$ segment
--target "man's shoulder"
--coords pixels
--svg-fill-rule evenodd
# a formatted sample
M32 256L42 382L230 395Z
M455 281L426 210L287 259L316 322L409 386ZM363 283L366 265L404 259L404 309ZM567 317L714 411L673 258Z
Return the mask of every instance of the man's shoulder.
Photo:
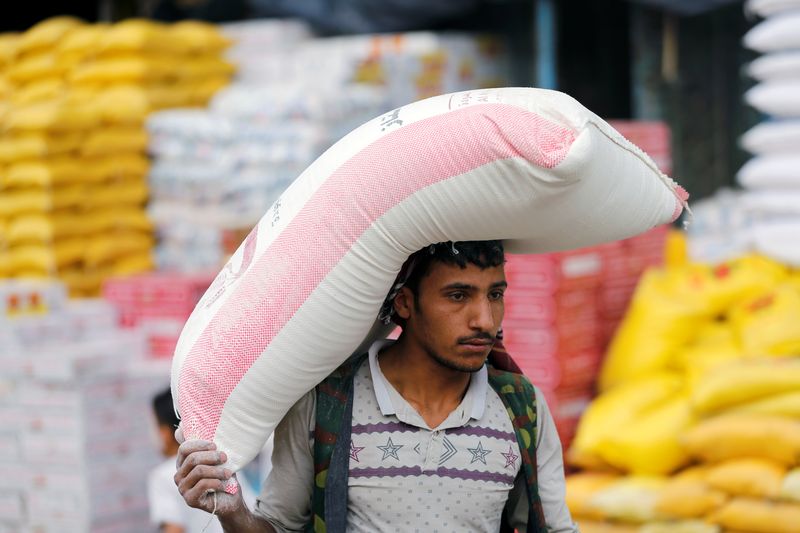
M501 393L526 392L533 392L538 390L524 374L506 370L501 370L496 368L491 365L487 365L488 375L489 381L495 390Z

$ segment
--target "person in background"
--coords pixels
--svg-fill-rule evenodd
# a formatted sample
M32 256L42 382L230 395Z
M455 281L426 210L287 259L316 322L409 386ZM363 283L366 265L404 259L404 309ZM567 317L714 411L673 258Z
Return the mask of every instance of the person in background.
M174 434L179 422L174 410L171 392L168 388L153 398L152 405L157 424L158 439L161 447L160 452L166 459L151 471L148 477L148 496L151 522L159 527L160 533L222 533L222 529L217 518L213 518L207 513L190 507L186 504L175 486L174 479L176 471L176 457L179 446ZM240 484L244 501L252 505L255 500L255 494L246 481Z
M263 487L254 512L249 511L238 497L222 492L223 482L234 474L222 466L228 457L212 443L188 439L179 447L176 483L187 504L217 514L227 533L265 533L292 531L435 531L577 533L566 504L562 451L555 425L541 392L508 363L503 369L503 352L499 345L506 287L504 250L501 240L433 244L411 256L378 317L403 327L398 341L376 341L367 353L351 358L318 386L299 400L276 428L272 470ZM180 428L176 438L184 440Z

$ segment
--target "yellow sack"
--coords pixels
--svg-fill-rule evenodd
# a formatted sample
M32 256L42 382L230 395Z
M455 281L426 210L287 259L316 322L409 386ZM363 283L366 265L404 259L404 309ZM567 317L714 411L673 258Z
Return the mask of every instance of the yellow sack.
M566 503L573 517L602 520L606 517L588 506L588 502L598 491L611 485L620 479L618 475L593 472L583 472L566 477Z
M645 524L639 529L639 533L720 533L721 529L717 525L711 524L698 520L692 520L688 521L662 522Z
M42 275L49 275L55 273L57 266L56 258L52 247L37 244L18 246L9 248L7 252L7 269L12 277L16 277L20 274L25 273L36 273Z
M4 100L10 100L13 96L16 91L16 87L11 84L7 78L0 72L0 96Z
M732 409L728 410L727 413L760 414L800 419L800 392L789 392L789 393L773 395L757 401L738 405Z
M16 46L17 54L30 53L43 50L41 49L53 48L74 29L82 26L83 22L76 18L65 16L61 16L48 19L35 25L23 33Z
M756 533L800 533L800 505L784 503L779 503L741 498L737 498L731 501L709 517L709 521L725 528Z
M742 458L760 458L772 460L785 465L796 465L800 459L800 421L776 417L767 417L760 415L729 415L713 418L700 423L685 434L682 441L689 454L703 461L716 462Z
M734 331L726 322L712 322L702 327L697 336L691 344L679 350L673 362L673 367L677 370L685 373L689 387L694 389L705 376L720 367L742 359L744 355Z
M18 45L22 34L9 32L9 33L0 34L0 70L4 69L15 61L16 58Z
M120 56L100 59L81 65L73 70L69 78L70 82L74 84L90 84L90 85L115 83L119 84L132 83L147 83L176 78L180 69L178 61L156 56L151 57L139 56Z
M59 272L58 278L67 286L71 297L94 297L99 295L105 275L105 273L89 271L79 267L74 267L66 270Z
M195 93L197 84L181 82L182 83L155 84L146 89L148 100L154 109L166 109L170 108L191 106L195 103L196 97Z
M782 499L800 503L800 468L795 468L788 473L783 480L779 496Z
M53 245L53 249L57 266L59 270L81 263L85 253L86 239L82 237L78 238L73 238L63 239Z
M26 84L34 82L41 79L56 78L60 78L66 73L66 66L58 62L56 57L52 52L48 51L39 54L27 57L11 65L6 71L7 78L16 84Z
M0 138L0 163L10 163L43 158L56 155L63 155L78 148L83 138L83 134L79 132L72 133L48 134L40 133L26 133L19 136L11 137L7 136Z
M704 415L729 409L746 403L768 398L768 397L800 390L800 359L759 359L735 362L715 369L698 380L692 392L692 404L696 413Z
M94 187L85 205L97 209L101 209L115 207L135 207L142 206L147 200L149 193L148 187L144 180L130 179L132 180L120 180L112 186L98 186Z
M60 156L47 160L14 163L8 166L3 179L3 184L5 188L18 187L52 187L79 182L82 175L82 171L77 159L64 156Z
M111 155L120 153L141 152L146 152L148 141L147 132L142 127L134 126L132 127L125 127L103 128L88 134L84 142L81 147L81 154L84 156L94 156Z
M692 467L669 479L660 494L656 504L656 510L658 514L670 519L684 519L701 518L720 507L728 500L728 496L723 492L711 488L704 480L707 471L706 467Z
M31 214L20 216L9 223L7 227L7 238L10 245L29 243L49 243L60 238L86 235L88 226L84 216L73 213L56 213L54 214Z
M190 80L214 78L228 78L234 74L236 69L234 65L218 57L203 57L179 62L175 65L176 69L175 75L182 80Z
M46 77L29 83L15 92L12 97L12 101L15 105L22 106L58 99L64 94L67 89L65 84L60 78L54 78Z
M93 211L87 216L91 221L89 224L95 232L106 232L114 230L130 230L148 233L153 231L153 223L142 208L135 208L123 206Z
M127 256L115 261L111 267L110 271L112 276L126 276L144 273L154 270L156 266L155 261L151 252L142 252Z
M583 519L577 521L580 533L639 533L639 525L634 525L617 523L603 522Z
M712 487L735 496L774 499L779 496L782 483L787 471L785 466L768 460L744 458L727 461L710 468L706 478L707 483Z
M603 463L600 450L603 442L625 427L643 413L664 402L680 391L683 384L682 378L676 374L664 372L653 376L625 384L601 395L592 402L581 418L574 441L567 455L569 462L574 465L589 468Z
M98 267L115 261L127 256L150 251L154 246L153 236L137 232L117 232L106 235L91 238L87 244L84 257L84 263L89 267Z
M187 54L220 54L225 48L229 47L232 43L228 38L221 34L215 25L209 23L197 21L182 21L171 25L167 28L170 38L177 43L182 53Z
M800 315L800 292L790 283L786 283L755 299L747 301L734 309L731 313L731 320L739 335L742 347L746 354L757 356L770 355L800 355L800 329L798 319Z
M180 43L173 40L170 35L165 24L143 19L128 19L114 25L105 32L100 39L98 45L98 54L105 55L110 55L128 53L138 53L171 54L180 53Z
M599 444L597 450L603 460L615 467L635 475L665 475L673 472L689 462L689 456L679 442L679 436L694 423L688 394L678 394L668 399L633 417L613 432L609 432Z
M68 131L85 130L97 127L101 119L96 107L87 102L82 104L62 100L41 102L11 109L6 118L6 123L9 129L14 131L37 130Z
M777 262L763 256L750 254L717 265L713 270L713 282L708 284L705 292L705 296L716 314L727 312L731 307L746 299L757 297L786 279L788 275L787 267Z
M73 66L95 55L96 55L99 44L104 34L111 27L107 24L99 23L81 26L72 30L65 38L58 43L55 51L58 56L59 61L69 66Z
M599 378L599 389L604 391L628 381L667 369L676 352L690 340L696 331L697 325L714 315L702 295L702 288L711 277L710 268L702 265L690 265L684 268L672 271L650 270L643 275L635 292L629 309L610 345Z
M149 171L150 161L144 154L121 154L114 156L97 158L85 161L85 164L93 168L92 174L97 176L100 180L109 181L117 181L124 182L140 180L144 180Z
M639 477L624 478L609 486L599 491L586 503L591 511L614 520L637 523L643 523L657 520L659 517L655 507L660 493L665 484L664 478Z
M126 85L122 85L108 88L97 94L95 100L97 111L103 121L112 124L126 124L139 125L143 123L146 117L154 108L150 101L147 91L141 87Z

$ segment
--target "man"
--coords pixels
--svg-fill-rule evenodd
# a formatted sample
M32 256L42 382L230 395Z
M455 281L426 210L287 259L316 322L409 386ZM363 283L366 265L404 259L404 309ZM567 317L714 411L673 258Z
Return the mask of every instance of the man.
M175 481L188 504L217 514L226 532L319 531L492 531L499 530L577 532L564 502L564 478L561 449L553 421L541 394L522 377L487 367L486 363L496 341L504 313L505 273L502 243L498 241L435 244L412 255L381 316L391 315L403 327L399 340L375 342L367 355L351 360L296 403L276 429L272 472L266 481L254 513L248 513L238 497L219 492L231 474L219 466L227 457L210 442L190 441L181 444Z

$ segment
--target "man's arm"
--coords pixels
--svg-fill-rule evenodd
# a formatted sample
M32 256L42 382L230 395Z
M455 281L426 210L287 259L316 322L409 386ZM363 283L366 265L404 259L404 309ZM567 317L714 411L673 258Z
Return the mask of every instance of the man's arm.
M234 495L224 492L224 482L235 476L221 465L228 461L225 453L217 450L213 442L198 440L184 441L180 429L176 433L176 437L181 444L178 451L177 462L177 470L174 479L180 493L188 505L217 515L225 533L275 533L276 531L268 522L253 515L244 503L240 490Z

